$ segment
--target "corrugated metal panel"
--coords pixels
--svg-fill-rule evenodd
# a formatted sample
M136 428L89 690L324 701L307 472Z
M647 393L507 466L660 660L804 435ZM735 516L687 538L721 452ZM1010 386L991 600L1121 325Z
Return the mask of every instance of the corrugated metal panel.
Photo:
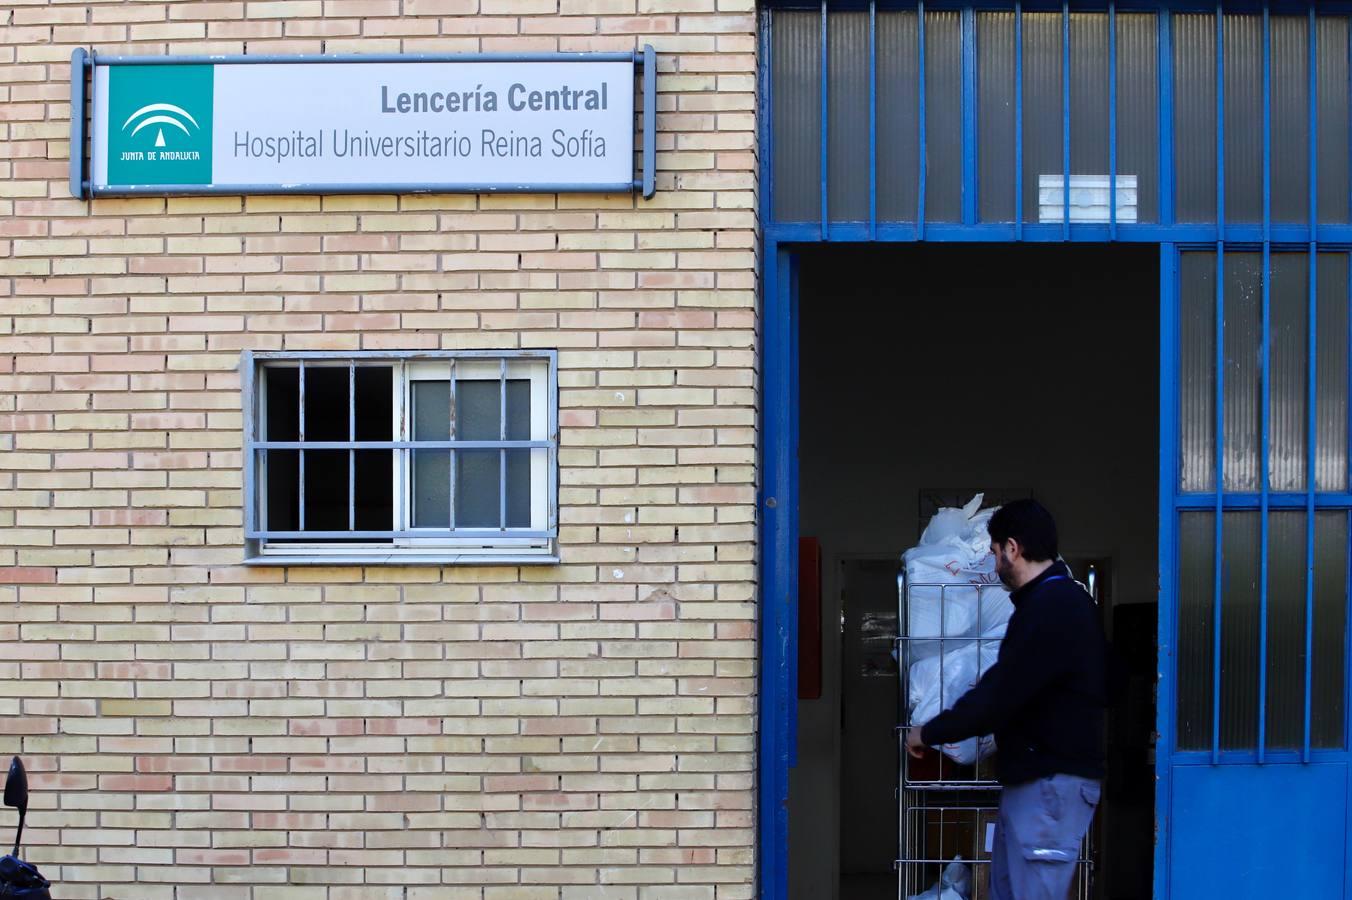
M914 221L917 211L919 170L918 137L919 99L917 14L913 12L878 12L876 22L877 83L877 209L879 218L886 221Z
M1172 20L1174 83L1174 155L1176 190L1176 219L1180 222L1213 222L1216 215L1216 54L1214 14L1174 14Z
M926 156L927 162L926 221L956 222L961 220L963 170L962 101L962 40L961 17L957 11L926 12Z
M1015 123L1016 119L1015 60L1015 18L1013 12L983 12L976 15L978 126L979 219L983 221L1011 222L1015 215Z
M1348 411L1349 349L1348 334L1349 258L1347 253L1320 253L1318 260L1317 276L1316 375L1316 489L1322 491L1343 491L1348 487Z
M1107 175L1109 171L1109 121L1110 103L1109 80L1109 18L1101 13L1071 13L1070 25L1071 173L1083 175Z
M1304 16L1272 16L1271 21L1272 161L1271 178L1271 206L1273 221L1304 223L1309 219L1309 59L1308 21ZM1227 210L1227 217L1231 222L1239 220Z
M1225 215L1228 222L1261 222L1263 218L1263 56L1262 21L1260 16L1226 14L1224 18L1224 35L1225 197ZM1273 131L1277 130L1276 107L1274 103ZM1303 122L1305 106L1301 105L1299 113Z
M1138 187L1137 222L1158 222L1159 159L1158 82L1158 23L1155 14L1118 14L1116 26L1117 46L1117 171L1119 175L1135 175Z
M1026 13L1023 17L1022 81L1023 103L1023 208L1025 221L1037 221L1039 217L1039 189L1040 175L1063 176L1062 47L1062 19L1060 13Z
M829 133L828 152L828 174L829 218L833 221L860 221L869 219L869 18L867 12L842 12L829 14L827 63L829 79L828 98Z
M773 116L774 216L779 221L815 221L820 219L821 61L820 13L810 11L777 11L772 12L771 45L771 68Z
M1344 16L1319 17L1317 24L1318 170L1318 218L1321 223L1349 223L1349 173L1349 114L1349 35L1348 18Z
M1225 283L1224 290L1224 475L1223 486L1226 491L1258 491L1260 486L1261 408L1261 352L1263 328L1262 293L1263 256L1255 252L1227 252L1224 258Z

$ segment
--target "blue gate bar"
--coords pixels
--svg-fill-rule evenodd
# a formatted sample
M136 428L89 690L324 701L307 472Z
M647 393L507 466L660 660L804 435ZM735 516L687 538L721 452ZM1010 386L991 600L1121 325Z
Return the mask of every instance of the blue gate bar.
M348 368L348 409L349 440L354 443L356 439L355 418L355 376L356 366L355 361L350 361ZM355 449L349 449L348 510L348 530L355 530Z
M500 449L499 454L499 528L505 531L507 527L507 453L506 449ZM507 394L506 359L502 358L500 362L499 376L500 402L500 441L505 442L507 438Z
M1063 0L1062 9L1062 165L1063 220L1062 225L1062 239L1068 241L1070 237L1070 203L1071 199L1070 184L1071 156L1071 101L1070 78L1071 77L1069 0Z
M1270 529L1269 525L1271 386L1271 252L1270 239L1271 217L1271 33L1269 11L1265 8L1263 12L1262 37L1262 87L1263 217L1264 236L1261 280L1262 290L1260 377L1260 555L1259 578L1260 611L1259 632L1259 686L1256 700L1258 708L1257 763L1266 763L1266 709L1268 665L1268 630Z
M301 442L305 442L305 425L306 369L305 360L300 360L298 371L298 435ZM305 484L306 480L305 455L305 450L303 446L298 450L299 498L298 526L301 531L305 530L306 519L305 512Z
M926 29L924 0L917 0L918 53L918 147L919 175L916 225L917 239L923 240L925 236L927 164L926 95L926 52L925 35Z
M455 441L457 437L457 404L455 358L449 359L448 383L448 440ZM448 447L447 457L448 473L448 528L454 530L456 526L456 450Z
M877 234L877 137L876 130L877 108L877 60L876 37L876 0L870 0L869 5L869 203L869 240L876 240Z
M1014 156L1015 198L1015 240L1023 240L1023 125L1022 26L1022 4L1020 0L1015 3L1015 86L1015 152Z
M1109 33L1108 38L1109 54L1108 69L1109 103L1109 217L1110 240L1116 241L1117 237L1117 112L1117 70L1116 9L1115 0L1110 0L1108 10L1108 21ZM1139 182L1138 184L1138 209L1139 207Z
M962 138L963 142L962 163L963 180L961 217L964 224L971 225L977 221L978 187L977 164L977 111L976 88L975 11L970 7L966 7L961 12L962 118Z
M1225 334L1224 316L1225 286L1224 194L1225 188L1224 155L1224 19L1219 1L1216 7L1216 145L1217 168L1216 203L1218 223L1216 249L1216 392L1215 400L1216 496L1214 529L1213 662L1212 698L1213 702L1212 745L1212 765L1220 765L1220 754L1224 543L1223 500L1225 491L1224 468L1225 435L1224 430Z
M1313 604L1315 558L1315 509L1317 445L1317 275L1318 247L1316 227L1318 219L1318 125L1317 32L1315 12L1312 5L1308 11L1308 87L1308 112L1307 133L1309 198L1308 203L1309 229L1308 264L1307 386L1306 565L1304 692L1302 762L1309 764L1311 755L1312 705Z
M830 218L829 203L829 62L827 0L821 0L820 15L820 88L819 106L820 126L820 157L819 161L821 238L825 241L829 239Z

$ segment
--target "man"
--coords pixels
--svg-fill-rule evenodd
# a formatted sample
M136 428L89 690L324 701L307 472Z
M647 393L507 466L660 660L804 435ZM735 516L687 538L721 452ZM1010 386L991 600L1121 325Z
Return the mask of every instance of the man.
M1056 525L1048 510L1032 499L1007 504L993 515L988 528L998 576L1011 591L1012 615L996 661L975 686L948 710L907 733L907 752L919 759L928 747L994 733L998 752L996 773L1003 788L993 856L991 885L993 900L1066 900L1081 845L1099 801L1104 768L1103 726L1108 690L1107 647L1095 603L1059 560Z

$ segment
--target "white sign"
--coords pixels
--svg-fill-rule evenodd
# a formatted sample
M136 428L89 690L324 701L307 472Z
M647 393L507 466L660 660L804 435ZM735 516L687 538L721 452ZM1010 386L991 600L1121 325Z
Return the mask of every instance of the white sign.
M208 190L440 189L445 190L631 190L634 180L634 62L584 59L551 61L198 63L94 66L92 189L201 186Z

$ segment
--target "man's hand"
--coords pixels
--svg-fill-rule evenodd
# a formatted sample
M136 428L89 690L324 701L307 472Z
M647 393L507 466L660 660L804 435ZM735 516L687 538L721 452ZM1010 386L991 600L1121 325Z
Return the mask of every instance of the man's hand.
M908 730L906 738L906 749L908 754L914 758L921 759L926 755L927 748L922 739L921 734L922 730L921 726L914 726Z

